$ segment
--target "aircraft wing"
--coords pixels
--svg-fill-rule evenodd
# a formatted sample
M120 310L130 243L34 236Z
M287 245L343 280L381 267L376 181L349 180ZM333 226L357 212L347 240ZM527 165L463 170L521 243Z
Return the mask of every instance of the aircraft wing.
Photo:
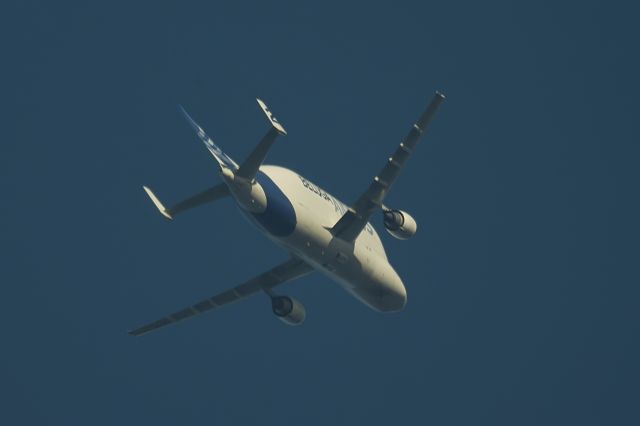
M296 258L291 259L261 274L238 286L197 303L193 305L157 320L130 331L129 334L138 336L168 325L205 312L242 299L261 291L268 291L272 288L278 285L303 276L313 271L313 268L300 259Z
M419 140L426 130L430 122L444 98L443 94L437 92L429 105L411 129L408 134L382 169L374 178L368 189L360 196L356 202L341 218L331 230L333 235L347 241L354 241L366 225L372 213L379 208L383 208L383 201L406 162L416 147Z

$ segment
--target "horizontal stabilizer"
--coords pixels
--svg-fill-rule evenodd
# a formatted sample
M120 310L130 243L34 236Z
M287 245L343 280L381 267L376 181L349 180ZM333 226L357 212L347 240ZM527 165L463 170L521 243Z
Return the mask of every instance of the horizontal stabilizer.
M250 181L253 181L260 167L264 161L270 149L278 135L285 135L287 134L284 128L277 120L273 114L269 110L265 103L258 98L257 101L272 126L259 143L240 166L235 174L236 177Z
M229 189L225 183L222 183L207 189L175 204L169 208L166 208L149 188L143 185L144 190L151 199L162 215L169 219L173 219L176 214L181 212L201 205L207 203L212 202L218 199L229 195Z

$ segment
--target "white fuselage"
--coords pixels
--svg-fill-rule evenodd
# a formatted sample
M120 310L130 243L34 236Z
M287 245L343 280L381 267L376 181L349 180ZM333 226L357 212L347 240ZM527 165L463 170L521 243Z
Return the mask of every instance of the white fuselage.
M401 279L389 263L382 243L374 228L369 223L353 243L334 237L330 230L342 216L348 207L325 191L291 170L279 166L263 165L251 189L238 187L222 172L222 177L227 181L241 210L250 221L255 224L274 242L305 261L338 283L352 295L373 309L384 312L401 310L406 303L406 291Z

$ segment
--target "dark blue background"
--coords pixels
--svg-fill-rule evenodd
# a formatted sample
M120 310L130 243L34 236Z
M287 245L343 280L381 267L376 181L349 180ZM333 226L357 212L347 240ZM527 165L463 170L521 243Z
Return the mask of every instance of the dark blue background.
M639 424L637 227L638 193L638 10L620 2L361 2L140 2L112 3L21 1L2 5L2 111L0 141L0 424L117 424L494 425ZM356 198L408 130L437 88L448 95L430 131L387 199L389 205L410 211L421 225L415 239L402 242L383 236L390 257L408 287L409 303L401 314L381 315L366 308L321 275L312 275L285 288L309 310L306 324L298 328L285 327L271 315L267 298L261 296L141 338L128 337L126 330L233 286L287 258L240 217L230 199L190 212L169 224L156 211L140 187L148 183L167 203L218 182L215 164L176 108L181 102L229 155L241 161L268 128L254 98L263 97L290 133L275 144L268 161L293 168L349 204Z

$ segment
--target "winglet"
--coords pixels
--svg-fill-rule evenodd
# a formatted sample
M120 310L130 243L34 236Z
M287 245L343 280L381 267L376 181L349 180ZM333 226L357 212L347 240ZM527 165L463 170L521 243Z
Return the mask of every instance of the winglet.
M169 212L151 190L151 189L145 186L143 186L143 188L156 207L163 216L170 220L174 219L173 218L169 213Z
M267 117L273 127L281 134L286 135L287 133L283 126L282 125L276 118L268 108L266 104L260 99L256 98L258 99L256 99L259 105Z

